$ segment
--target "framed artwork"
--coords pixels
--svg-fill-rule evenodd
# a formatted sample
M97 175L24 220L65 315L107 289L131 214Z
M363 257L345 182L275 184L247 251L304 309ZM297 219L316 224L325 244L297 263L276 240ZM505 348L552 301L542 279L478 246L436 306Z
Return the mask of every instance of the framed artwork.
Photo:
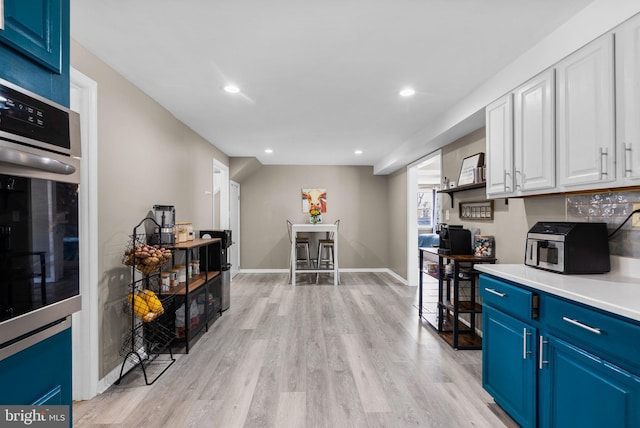
M476 169L484 165L484 153L481 152L465 158L463 160L459 177L457 184L459 186L467 185L475 183Z
M319 208L321 213L326 213L327 207L327 189L311 188L303 188L301 192L302 206L302 213L309 214L310 208Z
M485 221L493 221L493 207L494 201L490 199L489 201L467 202L459 202L459 218L462 220Z

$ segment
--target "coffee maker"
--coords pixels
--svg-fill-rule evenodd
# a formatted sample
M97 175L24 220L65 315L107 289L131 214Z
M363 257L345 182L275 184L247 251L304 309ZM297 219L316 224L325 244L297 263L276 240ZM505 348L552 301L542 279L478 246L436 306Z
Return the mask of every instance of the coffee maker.
M159 225L155 227L154 233L151 235L150 242L151 244L170 245L175 245L175 235L174 231L175 225L175 207L168 205L154 205L153 208L155 221Z
M464 229L461 225L450 225L442 224L439 233L439 245L438 254L468 255L473 254L473 250L471 242L471 233L468 229Z

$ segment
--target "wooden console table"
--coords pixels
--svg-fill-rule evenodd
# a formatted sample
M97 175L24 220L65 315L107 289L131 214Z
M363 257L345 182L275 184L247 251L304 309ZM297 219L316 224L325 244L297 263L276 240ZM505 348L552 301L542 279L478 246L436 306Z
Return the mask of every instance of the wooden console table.
M471 255L461 255L439 254L437 248L419 248L420 262L419 297L418 313L420 319L428 322L449 345L456 349L481 349L482 343L481 337L476 333L476 316L482 312L482 305L476 301L476 284L479 272L473 269L475 263L495 263L496 259L487 257L478 257ZM423 315L423 277L424 273L438 279L438 290L437 313L431 316ZM438 267L436 273L430 273L424 266L425 255L438 256ZM460 300L460 290L462 286L469 286L469 295L468 300ZM468 325L460 321L460 314L469 314ZM451 272L446 274L446 265L451 265Z

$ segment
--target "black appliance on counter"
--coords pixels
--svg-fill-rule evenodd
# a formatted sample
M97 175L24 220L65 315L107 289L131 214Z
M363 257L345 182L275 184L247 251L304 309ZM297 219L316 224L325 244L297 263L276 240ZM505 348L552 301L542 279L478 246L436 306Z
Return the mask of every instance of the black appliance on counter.
M155 220L158 226L155 229L153 234L151 234L149 241L150 244L170 245L175 245L175 235L174 231L175 223L175 207L170 205L153 205L153 211Z
M610 258L606 223L566 222L538 222L528 232L526 245L525 260L526 265L542 269L565 274L580 274L601 273L610 272Z
M202 230L200 233L200 238L220 238L220 251L213 251L209 247L208 254L209 258L208 262L209 270L219 271L221 276L222 291L221 300L221 306L222 312L230 308L230 272L231 264L229 261L229 253L228 248L232 245L231 234L231 230ZM205 248L200 248L201 269L207 266L203 263L206 259Z
M467 255L473 254L473 250L471 240L471 233L468 229L464 229L461 225L449 225L444 224L440 225L439 238L439 245L438 254Z

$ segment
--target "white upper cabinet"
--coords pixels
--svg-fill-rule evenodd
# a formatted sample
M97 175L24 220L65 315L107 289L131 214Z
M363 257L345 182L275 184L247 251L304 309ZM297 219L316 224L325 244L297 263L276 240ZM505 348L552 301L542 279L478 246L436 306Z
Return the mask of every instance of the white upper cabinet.
M557 64L557 119L558 167L560 183L564 190L573 190L597 188L605 186L616 179L615 165L614 67L613 34L607 34L577 51Z
M617 111L618 131L618 160L621 184L632 185L638 185L640 181L640 14L626 22L616 29L617 93L618 107Z
M515 189L517 194L528 194L549 192L554 190L556 183L555 111L554 104L555 97L554 78L554 70L550 69L538 75L514 91L515 102L514 117L514 135Z
M486 171L486 190L488 198L495 197L509 196L514 194L513 171L513 107L512 94L508 94L486 106L486 142L487 148Z

